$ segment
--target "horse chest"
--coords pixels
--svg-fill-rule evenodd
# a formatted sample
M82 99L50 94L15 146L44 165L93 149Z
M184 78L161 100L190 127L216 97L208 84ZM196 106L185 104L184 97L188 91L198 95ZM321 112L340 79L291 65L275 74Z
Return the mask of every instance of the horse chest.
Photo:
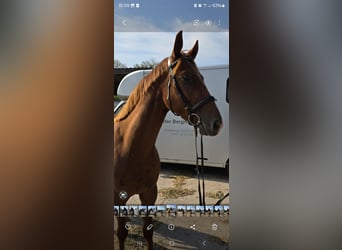
M126 151L125 156L121 155L120 160L117 164L120 164L122 167L116 169L114 174L115 176L115 180L119 190L125 190L131 194L138 193L146 188L153 186L157 181L159 176L160 166L159 158L157 153L154 148L150 153L145 155L145 156L135 153L134 150Z

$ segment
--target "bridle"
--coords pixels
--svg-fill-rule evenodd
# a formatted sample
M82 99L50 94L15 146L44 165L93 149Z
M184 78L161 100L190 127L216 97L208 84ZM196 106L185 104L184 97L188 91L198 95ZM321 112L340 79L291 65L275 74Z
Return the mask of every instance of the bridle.
M201 134L201 157L198 157L197 144L197 134L198 136L197 129L201 123L201 119L199 115L195 112L203 106L211 102L215 102L217 100L213 96L209 95L209 96L192 105L188 99L184 94L173 73L173 69L177 63L179 59L178 59L171 63L170 57L168 60L168 67L170 76L167 87L167 98L169 105L169 109L174 115L179 116L179 114L174 111L172 107L171 97L170 90L172 82L178 95L182 101L185 109L188 113L188 123L194 127L195 133L195 140L196 162L196 169L198 181L199 204L205 206L205 195L204 172L204 160L208 160L203 157L203 138ZM199 167L198 160L201 160L201 174L199 168ZM200 179L202 175L202 193L201 190ZM192 58L188 57L182 57L189 60L193 60Z
M177 63L179 59L178 59L171 63L171 61L169 57L168 59L168 66L170 78L169 79L167 87L167 99L169 104L169 108L170 110L174 115L179 116L179 114L174 111L172 107L171 95L170 93L171 83L173 83L178 95L181 99L183 103L185 110L187 110L188 114L188 123L193 126L197 127L201 124L201 120L199 115L195 112L203 106L211 102L217 101L214 97L210 95L196 103L197 104L192 105L188 99L184 94L173 73L173 69ZM189 60L193 60L192 58L188 57L182 57Z

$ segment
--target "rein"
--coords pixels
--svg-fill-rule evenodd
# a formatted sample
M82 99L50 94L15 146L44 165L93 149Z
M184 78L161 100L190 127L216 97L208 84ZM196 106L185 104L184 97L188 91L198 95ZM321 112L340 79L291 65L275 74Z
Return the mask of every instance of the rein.
M203 135L201 135L201 144L200 146L201 154L200 158L198 155L198 151L197 140L198 134L197 130L198 126L194 126L195 136L195 144L196 164L196 168L198 183L199 203L199 205L201 205L205 206L205 190L204 171L204 160L209 160L203 156ZM213 205L216 206L217 206L221 204L223 200L229 196L229 192L228 192ZM202 193L201 190L200 180L202 177ZM198 164L198 160L201 160L201 165Z
M207 158L204 158L203 155L203 135L201 135L201 143L200 147L201 151L201 155L202 156L198 157L198 153L197 140L198 134L197 130L198 126L194 126L195 136L195 143L196 163L196 168L198 183L199 203L199 205L204 206L205 206L205 190L204 171L204 160L207 160ZM200 180L202 177L202 193L201 190ZM199 158L201 161L201 165L198 164Z

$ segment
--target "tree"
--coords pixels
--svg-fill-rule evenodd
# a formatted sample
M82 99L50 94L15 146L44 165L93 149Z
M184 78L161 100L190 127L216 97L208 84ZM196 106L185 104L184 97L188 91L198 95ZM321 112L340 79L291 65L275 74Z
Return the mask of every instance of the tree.
M135 63L134 68L154 68L158 63L152 58L150 60L146 60L142 61L140 64L136 64Z
M118 59L114 59L114 68L127 68L127 65L123 63L119 60Z

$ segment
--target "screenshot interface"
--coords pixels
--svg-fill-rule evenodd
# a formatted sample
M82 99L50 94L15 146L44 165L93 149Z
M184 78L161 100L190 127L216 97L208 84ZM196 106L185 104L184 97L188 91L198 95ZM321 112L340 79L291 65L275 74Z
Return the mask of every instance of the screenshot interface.
M182 30L182 50L189 51L198 39L198 53L194 61L199 69L210 92L216 99L216 104L223 118L223 126L217 136L203 136L203 151L204 164L203 175L196 168L195 138L193 128L180 117L168 112L156 142L156 146L161 163L157 184L157 198L153 204L142 204L139 194L130 195L130 186L138 185L139 177L144 178L149 172L138 168L124 167L117 162L123 159L114 159L114 182L116 196L113 207L114 221L114 249L120 249L120 237L124 239L125 249L149 249L148 234L153 231L153 249L229 249L229 179L228 162L229 148L226 143L228 139L228 97L229 59L229 1L161 0L119 0L114 2L114 117L124 109L129 95L136 84L164 59L171 56L177 33ZM124 145L114 129L114 144ZM199 187L205 199L205 204L199 202ZM122 148L118 146L114 158L121 154ZM200 155L200 141L198 136L198 154ZM210 87L214 83L223 87ZM137 146L146 147L143 142ZM124 86L125 80L128 87Z

